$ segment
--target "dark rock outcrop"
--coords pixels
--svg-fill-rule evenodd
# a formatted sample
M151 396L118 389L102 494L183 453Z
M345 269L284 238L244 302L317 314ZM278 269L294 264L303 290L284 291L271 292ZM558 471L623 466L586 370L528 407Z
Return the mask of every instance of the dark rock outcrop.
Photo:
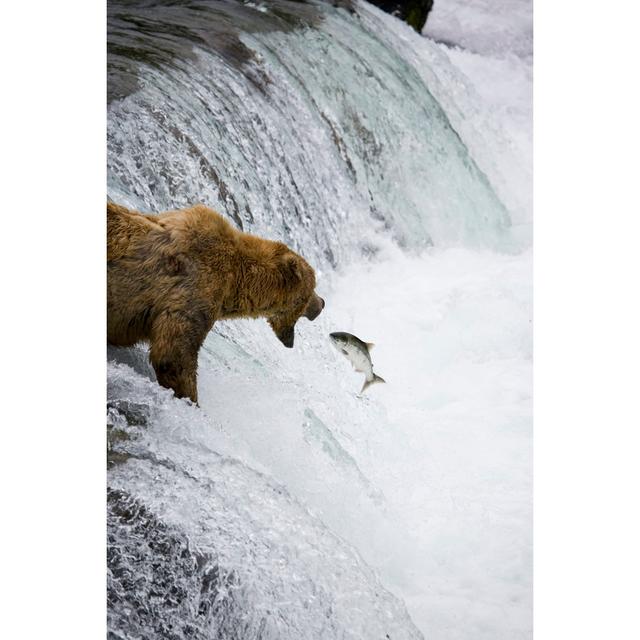
M124 491L109 489L107 496L107 640L186 640L241 640L248 635L245 628L246 604L240 600L241 586L233 572L224 571L211 556L204 554L193 548L186 536L163 523L142 504Z
M371 3L377 6L386 12L398 17L406 22L411 26L420 34L426 22L429 13L433 6L433 0L367 0Z

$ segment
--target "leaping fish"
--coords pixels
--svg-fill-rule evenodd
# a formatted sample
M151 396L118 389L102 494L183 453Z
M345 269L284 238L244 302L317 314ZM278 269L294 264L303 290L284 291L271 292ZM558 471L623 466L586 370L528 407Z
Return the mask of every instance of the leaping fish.
M375 344L364 342L354 335L344 332L335 332L330 334L331 341L335 348L339 351L349 360L356 371L361 372L365 374L365 381L361 393L365 391L370 385L377 383L385 383L384 379L373 372L373 367L370 354L370 350Z

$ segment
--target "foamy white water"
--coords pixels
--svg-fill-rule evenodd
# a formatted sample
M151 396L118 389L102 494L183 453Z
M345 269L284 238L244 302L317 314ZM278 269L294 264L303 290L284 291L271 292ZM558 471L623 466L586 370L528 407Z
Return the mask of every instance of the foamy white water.
M524 637L530 628L531 500L531 253L513 256L454 249L416 257L398 254L346 270L324 293L331 302L322 319L299 328L302 342L291 355L270 340L268 327L255 327L258 342L273 343L268 365L242 367L226 362L224 368L208 363L201 379L203 409L243 442L253 462L283 483L333 530L359 550L368 564L379 571L383 583L403 598L412 617L427 637L494 638ZM327 341L329 331L347 330L377 345L372 352L374 370L388 381L360 395L363 378Z

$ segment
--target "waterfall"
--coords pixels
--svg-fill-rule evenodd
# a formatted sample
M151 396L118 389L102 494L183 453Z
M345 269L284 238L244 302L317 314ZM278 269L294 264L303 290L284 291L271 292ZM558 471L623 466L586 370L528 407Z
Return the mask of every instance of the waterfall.
M482 329L489 350L471 358L510 358L527 385L529 349L527 272L531 259L520 229L527 214L504 173L513 152L495 124L480 117L462 79L438 47L393 18L362 2L191 0L176 2L110 0L108 7L108 195L113 201L149 213L203 202L222 213L245 231L286 242L314 265L327 308L313 325L300 321L295 350L284 350L263 320L218 323L205 342L199 357L200 408L178 399L156 384L146 346L108 352L109 530L109 638L368 639L422 638L432 608L420 592L438 573L413 501L401 476L429 485L440 462L415 446L415 432L396 425L421 425L445 404L451 392L438 369L456 344L469 353L463 334L477 308L473 286L482 281L483 300L503 323L487 312ZM408 378L391 405L383 399L393 391L393 361L380 343L381 374L390 382L366 397L355 394L354 375L326 341L329 331L365 328L368 318L348 309L349 295L396 334L432 330L445 316L444 343L430 343L424 366L436 381L413 413L402 412L416 400ZM520 412L515 381L509 416L513 418L501 453L515 452L526 476L528 448L518 449L513 430L527 434L527 417ZM452 288L445 295L436 277L413 277L417 263L446 271ZM407 299L380 293L407 291L420 291L420 323ZM376 294L398 307L398 314L375 304ZM504 335L515 350L504 357ZM515 270L522 278L497 282ZM384 259L392 259L395 271L384 268Z

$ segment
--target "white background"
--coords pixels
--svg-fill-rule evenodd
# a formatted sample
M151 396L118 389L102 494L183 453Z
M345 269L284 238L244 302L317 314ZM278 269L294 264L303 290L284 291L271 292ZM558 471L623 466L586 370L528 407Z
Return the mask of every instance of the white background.
M637 28L640 12L628 3L539 2L535 7L535 638L640 638L638 609L640 412L638 408L640 208L638 194L639 101ZM105 637L105 431L105 298L104 237L106 96L105 5L77 2L31 4L2 10L2 160L1 240L3 368L2 542L3 636L11 638L76 638Z

